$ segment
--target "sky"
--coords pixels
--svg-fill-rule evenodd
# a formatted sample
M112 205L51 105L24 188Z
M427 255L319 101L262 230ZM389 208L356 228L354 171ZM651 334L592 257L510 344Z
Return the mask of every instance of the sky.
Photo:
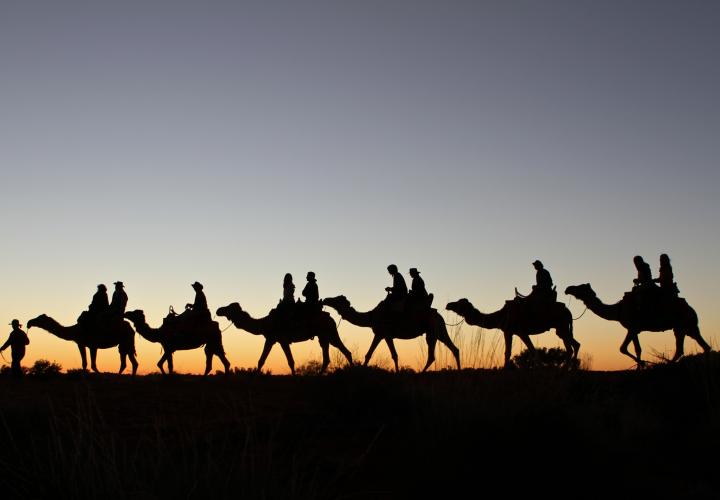
M498 309L518 290L527 293L536 278L531 262L542 259L561 292L567 285L590 282L605 302L616 302L632 286L634 254L643 255L657 273L659 253L669 253L681 293L698 312L702 334L716 349L720 343L718 224L720 217L720 64L720 6L714 1L356 1L235 1L131 0L123 1L0 1L0 325L46 313L69 325L89 303L98 283L125 282L129 309L143 309L151 325L159 325L171 304L178 310L193 299L192 281L203 282L211 310L236 301L257 318L265 315L281 299L283 274L292 273L299 293L309 270L316 272L321 297L345 294L359 311L373 308L391 283L386 266L417 267L449 324L459 319L443 310L448 301L466 297L485 313ZM574 323L583 358L596 370L627 369L633 361L617 352L625 330L588 313ZM24 364L49 358L69 369L81 366L76 346L33 328ZM496 346L502 333L466 327L451 328L469 366L494 363L477 345ZM255 366L263 340L231 327L223 333L226 352L235 367ZM341 322L339 333L360 360L370 344L371 332ZM674 351L671 332L641 334L645 357ZM424 363L421 340L398 341L401 364L418 369ZM161 348L137 338L140 373L153 373ZM175 354L177 371L200 373L204 357L200 350ZM316 341L292 346L298 365L321 357ZM117 370L117 350L104 350L98 356L101 370ZM267 361L273 374L289 371L278 346ZM553 332L533 337L539 346L561 346ZM452 364L446 348L439 345L437 369ZM583 312L582 304L559 293L576 317ZM383 345L374 357L381 365L390 359ZM694 353L698 346L688 338L686 349Z

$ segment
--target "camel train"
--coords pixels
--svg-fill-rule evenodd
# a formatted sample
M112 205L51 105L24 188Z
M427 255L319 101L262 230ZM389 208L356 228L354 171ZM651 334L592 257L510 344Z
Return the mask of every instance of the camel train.
M317 338L322 352L321 374L326 371L330 363L330 346L336 348L351 366L355 364L352 355L341 339L335 321L323 307L327 306L352 325L371 329L373 336L362 366L368 366L377 347L384 341L390 352L396 372L400 367L394 340L424 337L427 344L427 358L422 371L428 370L435 361L435 350L438 340L452 352L457 369L461 367L459 349L450 338L444 318L432 305L433 295L427 293L417 270L411 268L412 286L409 291L395 265L387 268L393 278L393 286L386 288L388 296L374 308L364 312L356 310L344 295L319 299L314 273L308 273L308 284L303 291L304 301L295 301L291 274L285 275L283 298L277 307L261 318L254 318L236 302L217 309L217 316L225 318L238 329L264 337L265 341L256 369L261 371L274 345L280 344L291 372L295 375L295 364L290 345ZM27 328L38 327L59 338L76 343L79 351L83 370L87 371L87 353L89 349L91 371L99 372L96 362L97 350L117 347L120 355L119 373L123 373L129 359L134 376L138 366L135 348L135 332L150 342L161 344L163 352L157 364L161 373L174 373L173 356L176 351L204 348L206 362L204 375L211 373L214 356L219 358L226 374L230 372L230 363L225 354L219 322L212 321L201 283L191 284L196 293L194 304L186 304L186 310L178 316L170 307L170 313L156 329L149 325L142 310L124 311L127 298L119 281L111 304L106 299L104 285L100 285L89 308L70 326L64 326L44 313L28 321ZM639 256L634 259L639 272L634 287L616 304L604 304L589 284L567 286L565 293L582 301L588 309L603 319L619 322L628 331L619 349L640 367L644 366L639 336L642 331L659 332L673 330L676 342L673 362L684 356L684 338L691 337L706 353L712 349L699 333L697 313L679 294L667 256L663 253L659 278L652 279L649 267ZM549 273L539 261L534 261L537 281L528 297L518 294L497 311L483 313L466 298L449 302L444 309L456 313L466 324L501 331L504 338L504 366L510 368L513 337L517 336L531 353L536 351L530 336L553 330L565 347L567 364L577 360L580 344L574 337L572 315L566 306L559 301ZM634 352L627 350L632 343Z

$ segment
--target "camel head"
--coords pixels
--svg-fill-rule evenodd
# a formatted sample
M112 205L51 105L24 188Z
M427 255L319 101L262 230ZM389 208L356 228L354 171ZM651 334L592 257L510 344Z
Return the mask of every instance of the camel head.
M145 314L144 316L144 311L140 310L135 310L131 311L124 312L123 318L130 320L133 324L140 323L146 323Z
M473 306L467 298L463 298L454 302L450 302L446 305L446 309L462 316L466 314L475 307Z
M26 325L28 330L33 327L41 327L41 328L48 323L49 318L50 317L44 314L42 314L28 321Z
M217 315L232 320L232 317L236 317L239 315L248 315L248 313L244 311L238 303L234 302L226 306L218 308L216 312Z
M568 286L565 291L566 294L573 296L582 301L585 302L585 301L595 299L597 296L595 292L589 283L577 285Z
M338 296L326 298L321 301L322 305L326 305L336 310L350 307L350 301L343 295Z

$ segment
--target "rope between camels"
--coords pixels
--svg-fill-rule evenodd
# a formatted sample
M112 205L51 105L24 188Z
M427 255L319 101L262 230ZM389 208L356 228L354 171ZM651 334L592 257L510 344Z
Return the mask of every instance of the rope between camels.
M445 322L445 325L449 327L455 327L461 325L464 321L465 323L465 319L463 318L457 323L453 324L449 324Z
M588 308L587 309L587 305L584 310L577 318L573 318L573 321L576 321L580 319L586 312Z

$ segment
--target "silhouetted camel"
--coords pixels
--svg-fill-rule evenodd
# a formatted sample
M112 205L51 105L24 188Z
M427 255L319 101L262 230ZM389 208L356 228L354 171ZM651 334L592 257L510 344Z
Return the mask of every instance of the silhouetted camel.
M117 346L120 354L120 366L119 373L123 373L126 367L126 356L130 361L132 368L132 374L135 375L138 365L135 355L135 333L130 324L123 320L111 321L101 326L94 325L91 329L77 324L70 326L63 326L49 316L43 314L27 322L27 328L38 327L64 340L75 342L80 352L83 370L87 369L86 347L90 350L91 368L94 372L99 372L96 365L97 350L111 348Z
M486 314L479 311L466 298L454 302L447 303L446 309L454 312L461 316L469 325L478 326L489 329L499 329L503 332L505 343L505 352L504 361L505 367L509 367L512 348L512 338L515 334L522 340L530 351L534 353L535 349L530 339L530 335L536 335L554 328L558 337L562 340L565 346L568 360L577 358L579 350L580 343L573 338L572 314L562 303L554 302L547 307L547 313L539 319L537 315L525 313L528 304L518 304L513 301L507 301L500 310Z
M677 297L664 307L656 308L650 316L639 311L635 300L627 294L619 302L609 305L603 303L597 296L590 284L582 284L567 287L565 293L574 296L583 302L590 310L603 319L620 322L627 330L626 336L620 347L620 352L628 356L641 366L643 365L639 340L639 332L644 331L659 332L669 330L673 330L676 342L676 351L671 361L677 361L684 353L684 337L688 336L696 341L705 352L711 351L710 347L700 334L697 315L693 308L682 298ZM627 348L631 341L634 345L635 355L631 354Z
M322 303L336 310L342 318L355 325L372 329L374 336L363 365L367 366L375 350L381 341L385 340L393 359L396 371L399 371L398 356L392 339L410 339L425 335L428 348L428 356L426 364L422 371L426 371L435 360L435 347L438 340L447 346L452 353L460 370L460 361L459 350L449 337L445 323L441 315L434 309L430 308L414 310L407 314L388 312L385 305L381 303L373 310L365 312L360 312L354 309L347 298L343 295L335 297L323 299Z
M190 350L205 346L206 363L204 375L208 375L212 368L213 355L218 357L224 366L226 374L229 373L230 363L226 358L222 342L222 335L218 323L214 321L195 325L191 328L187 328L164 325L159 328L153 328L148 325L143 310L135 310L124 313L124 317L132 322L138 334L150 342L160 343L164 352L157 365L163 374L165 373L163 364L167 361L169 373L173 374L173 352L180 350Z
M257 370L261 370L274 344L279 343L283 349L292 373L295 374L294 360L290 348L291 343L300 342L312 339L317 335L322 351L323 358L321 372L325 371L330 362L329 353L329 346L333 345L345 356L349 364L353 364L352 356L350 352L344 345L339 336L336 325L331 316L326 312L318 310L314 313L308 312L308 321L292 324L272 314L258 319L252 318L237 302L217 309L217 315L228 318L236 328L244 330L255 335L261 335L265 337L265 344L259 360Z

